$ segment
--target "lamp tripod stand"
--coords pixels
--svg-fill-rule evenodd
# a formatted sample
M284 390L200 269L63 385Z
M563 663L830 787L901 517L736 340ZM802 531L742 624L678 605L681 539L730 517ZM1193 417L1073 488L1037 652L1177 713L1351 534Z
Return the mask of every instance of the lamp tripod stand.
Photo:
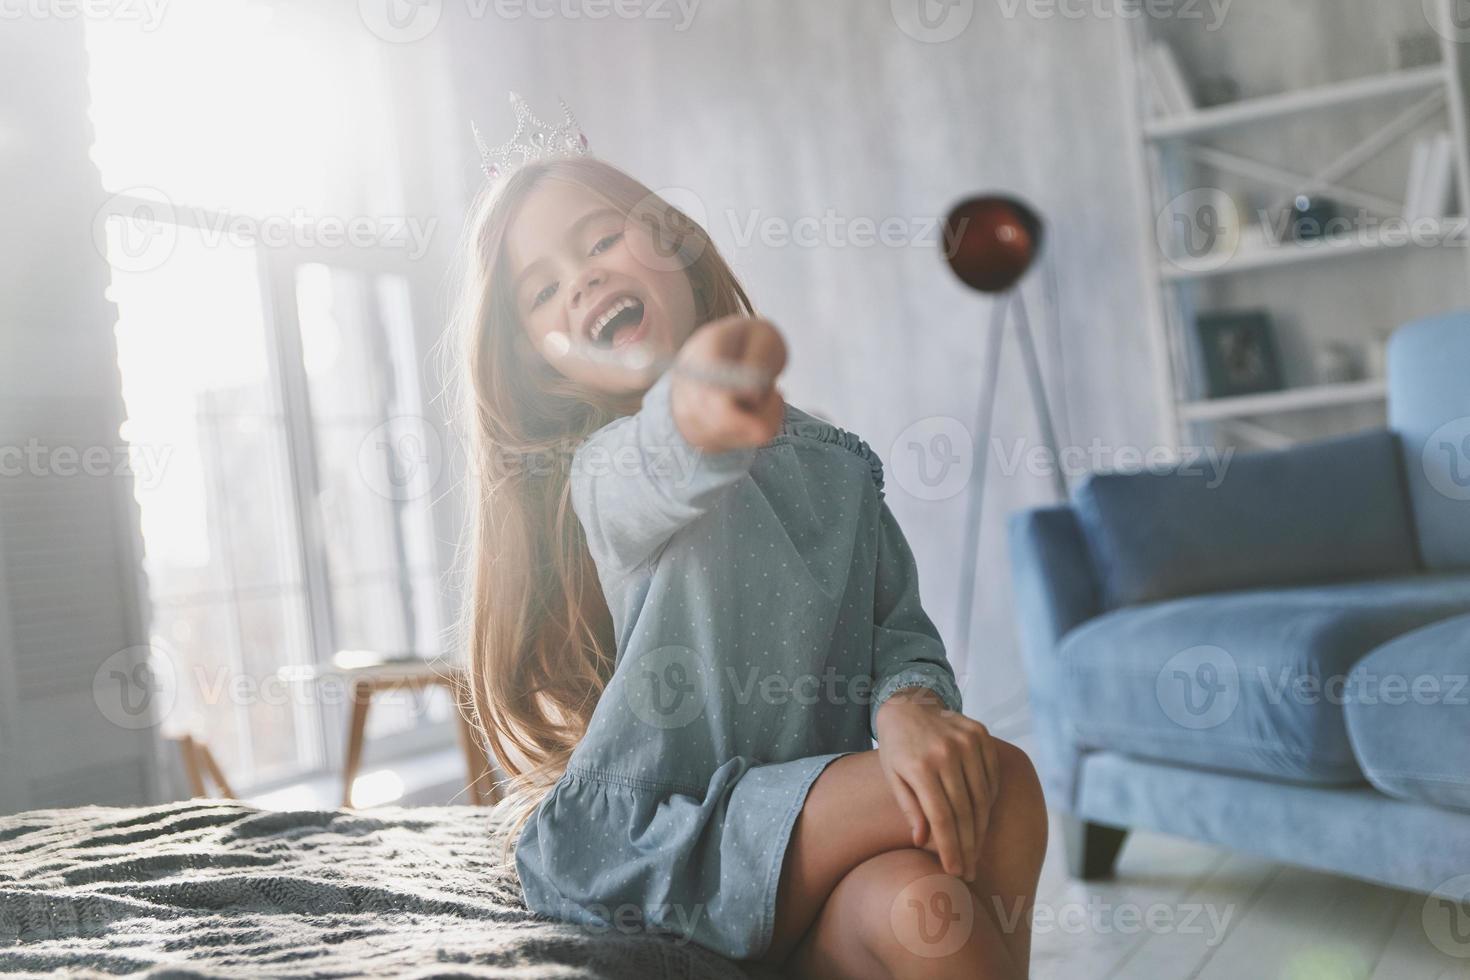
M1038 422L1041 442L1051 455L1053 488L1059 500L1066 500L1069 491L1060 465L1059 447L1024 297L1017 286L1039 253L1043 224L1032 208L1010 197L982 197L966 200L954 208L946 220L946 258L955 274L969 287L995 297L986 338L985 364L973 431L977 457L969 481L960 582L960 596L957 632L968 663L985 489L1004 338L1008 323L1012 321L1029 393Z

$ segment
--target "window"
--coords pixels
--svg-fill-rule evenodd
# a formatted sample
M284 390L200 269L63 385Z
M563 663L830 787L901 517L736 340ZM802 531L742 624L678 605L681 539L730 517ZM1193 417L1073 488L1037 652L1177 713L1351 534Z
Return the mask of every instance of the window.
M385 104L370 88L384 83L368 49L322 39L300 22L278 31L279 10L240 0L180 0L156 31L102 18L87 23L97 163L110 198L97 227L109 261L126 416L123 433L142 465L135 468L151 606L152 641L173 666L178 694L164 729L188 730L208 743L236 788L258 788L339 763L346 710L341 683L319 673L339 650L432 656L445 652L432 505L440 474L440 437L426 420L413 308L413 255L403 249L402 220L383 217L401 201L386 121L352 107ZM452 739L452 705L440 691L377 700L369 736L398 732L402 749Z
M438 641L437 617L432 602L436 577L431 528L421 501L439 456L434 438L418 417L422 403L415 378L407 284L399 276L374 276L313 263L297 268L296 299L310 399L329 576L332 584L333 625L340 647L411 652L432 649Z

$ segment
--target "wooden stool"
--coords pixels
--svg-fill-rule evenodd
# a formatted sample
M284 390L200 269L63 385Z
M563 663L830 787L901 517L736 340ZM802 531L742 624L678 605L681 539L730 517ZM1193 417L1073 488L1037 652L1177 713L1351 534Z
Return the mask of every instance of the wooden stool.
M488 758L474 725L461 708L468 689L468 673L463 667L445 663L385 661L357 667L339 666L336 672L349 681L351 710L348 727L342 786L342 807L351 807L352 789L362 758L368 712L373 698L378 693L393 690L420 690L434 686L447 688L454 698L460 745L465 757L469 781L467 787L468 801L473 805L491 805L498 801L500 796ZM355 658L338 656L339 663L350 663Z
M222 798L233 799L237 798L207 744L188 734L166 736L180 748L184 772L193 798L207 797L206 775L213 784Z

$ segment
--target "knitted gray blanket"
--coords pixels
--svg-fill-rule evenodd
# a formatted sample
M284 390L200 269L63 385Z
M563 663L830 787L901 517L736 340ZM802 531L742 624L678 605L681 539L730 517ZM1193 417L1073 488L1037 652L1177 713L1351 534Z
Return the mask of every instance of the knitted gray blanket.
M496 871L487 809L468 807L272 812L233 803L198 800L142 809L96 808L38 811L0 818L0 973L31 975L190 977L334 977L361 976L543 978L708 978L716 980L775 977L771 972L733 963L694 944L619 928L589 930L531 915L524 906L515 874Z

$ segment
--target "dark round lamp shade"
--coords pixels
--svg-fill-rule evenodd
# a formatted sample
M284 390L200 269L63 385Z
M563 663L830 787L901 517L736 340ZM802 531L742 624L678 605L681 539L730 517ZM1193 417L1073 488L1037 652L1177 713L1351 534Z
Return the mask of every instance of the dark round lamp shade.
M1032 207L1017 199L1003 196L981 196L962 201L951 210L945 221L943 243L946 260L959 279L971 288L988 293L1000 293L1011 289L1025 274L1040 251L1044 225Z

